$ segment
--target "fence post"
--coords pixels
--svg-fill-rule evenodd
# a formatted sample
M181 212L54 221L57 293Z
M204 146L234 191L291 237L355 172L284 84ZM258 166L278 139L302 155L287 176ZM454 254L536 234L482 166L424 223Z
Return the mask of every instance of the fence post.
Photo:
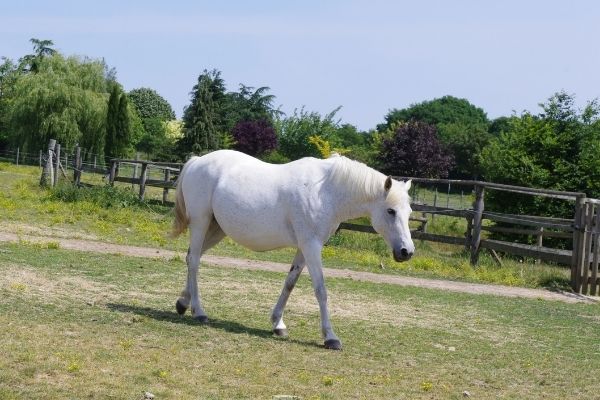
M39 167L42 168L42 156L43 152L41 149L39 152Z
M137 161L139 161L140 157L139 152L136 152L135 159L136 163L134 163L134 166L132 179L135 180L138 174L138 165ZM134 188L135 184L132 180L132 191Z
M54 179L53 174L54 174L53 167L53 159L54 149L56 145L56 139L50 139L48 146L47 154L48 158L45 164L40 181L40 185L44 187L48 186L53 184Z
M16 166L20 165L19 164L20 148L21 147L17 147L16 156Z
M435 188L433 203L434 208L437 207L438 191L437 185ZM432 213L431 216L431 220L433 224L435 213Z
M543 241L544 227L540 227L537 232L537 246L540 251L543 245ZM536 264L540 264L541 263L541 259L537 258L535 261Z
M581 275L583 264L582 255L583 257L584 237L583 232L585 228L583 222L585 218L584 212L585 208L585 197L578 197L576 201L575 208L573 239L573 245L571 267L571 286L575 293L580 293L581 287Z
M80 169L82 164L81 157L81 148L77 145L75 149L74 170L74 185L79 186L81 178L81 169Z
M146 162L142 162L142 166L140 175L139 192L139 197L140 201L144 200L145 189L146 185L147 173L148 163Z
M111 162L110 170L109 175L109 183L112 187L114 184L114 182L116 177L117 169L117 165L118 161L116 159L112 159Z
M478 184L475 188L475 192L474 213L472 225L471 250L471 264L476 265L478 261L480 240L481 240L481 236L482 216L484 208L484 187Z
M169 186L165 186L163 190L163 203L165 203L167 202L169 189L168 187ZM171 169L167 168L165 170L165 184L168 185L170 182L170 170Z
M55 149L55 155L56 153L55 162L55 166L54 171L55 171L53 179L53 185L51 186L56 186L58 182L59 170L60 165L61 145L57 142Z

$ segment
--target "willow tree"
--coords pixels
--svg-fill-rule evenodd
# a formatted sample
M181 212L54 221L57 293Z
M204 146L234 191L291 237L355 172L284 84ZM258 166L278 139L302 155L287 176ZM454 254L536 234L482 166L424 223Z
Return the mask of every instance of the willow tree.
M102 154L104 145L105 126L107 103L107 83L105 75L106 68L102 61L78 58L73 56L65 58L59 52L40 59L35 73L27 73L20 75L14 85L9 113L9 135L13 144L30 151L36 151L44 147L50 138L56 139L64 146L71 147L78 143L84 146L93 153Z

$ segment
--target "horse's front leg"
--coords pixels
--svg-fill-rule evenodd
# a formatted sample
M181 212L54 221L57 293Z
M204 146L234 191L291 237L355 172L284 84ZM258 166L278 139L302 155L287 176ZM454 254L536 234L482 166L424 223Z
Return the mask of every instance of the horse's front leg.
M322 267L321 253L323 245L317 242L312 242L300 247L305 258L317 300L319 304L321 321L322 334L324 338L324 345L326 349L341 350L342 345L339 339L335 334L331 325L329 313L327 305L327 291L324 282Z
M287 328L283 321L283 313L290 295L295 286L298 279L305 265L305 260L301 250L298 250L295 256L290 270L287 276L280 296L274 308L271 316L271 320L273 324L273 331L275 335L283 337L287 336L288 334Z

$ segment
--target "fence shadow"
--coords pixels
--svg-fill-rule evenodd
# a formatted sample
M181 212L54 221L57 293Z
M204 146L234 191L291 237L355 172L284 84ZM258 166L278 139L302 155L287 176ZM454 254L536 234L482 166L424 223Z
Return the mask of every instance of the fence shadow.
M275 336L271 330L256 328L245 325L238 322L225 320L216 318L210 318L208 323L204 324L200 323L189 316L181 316L176 313L152 308L118 303L108 303L107 308L114 312L127 313L131 313L153 319L158 321L195 326L204 326L209 328L218 329L229 333L238 334L245 334L265 339L292 343L302 345L308 347L323 348L323 346L311 341L304 341L290 338L282 339Z

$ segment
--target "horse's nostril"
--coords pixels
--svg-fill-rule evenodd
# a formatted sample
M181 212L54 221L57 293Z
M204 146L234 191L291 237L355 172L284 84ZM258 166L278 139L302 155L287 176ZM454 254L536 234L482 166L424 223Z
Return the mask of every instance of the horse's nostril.
M401 251L401 256L405 258L409 256L408 250L406 248L402 248Z

